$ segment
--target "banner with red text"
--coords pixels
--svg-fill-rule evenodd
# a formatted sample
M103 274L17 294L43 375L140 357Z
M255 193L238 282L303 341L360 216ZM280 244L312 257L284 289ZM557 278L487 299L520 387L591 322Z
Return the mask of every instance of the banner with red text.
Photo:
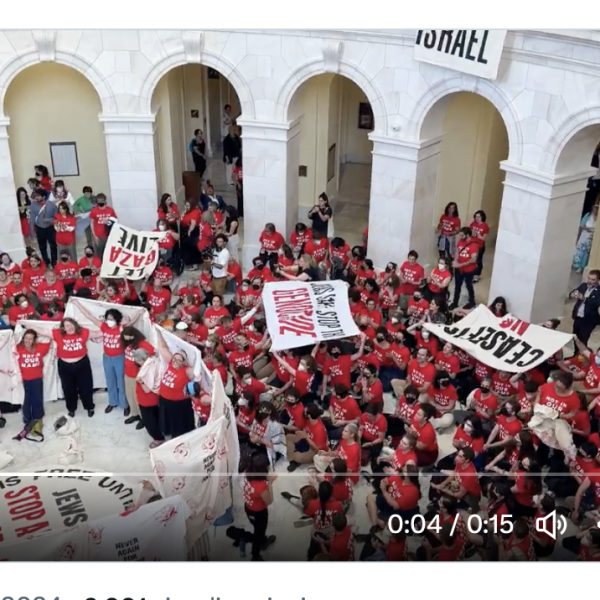
M111 228L103 255L100 276L104 278L126 278L130 280L141 280L151 275L156 267L159 256L158 242L165 234L161 232L138 231L124 226L117 222Z
M528 323L510 315L498 318L484 305L480 305L458 322L448 326L442 326L426 323L423 326L439 338L467 352L477 360L495 369L513 373L525 372L542 363L571 341L572 335Z
M262 296L269 334L272 340L272 350L277 351L306 346L320 342L359 335L359 330L351 315L348 298L348 287L345 282L337 280L318 282L306 282L296 281L272 282L265 284Z

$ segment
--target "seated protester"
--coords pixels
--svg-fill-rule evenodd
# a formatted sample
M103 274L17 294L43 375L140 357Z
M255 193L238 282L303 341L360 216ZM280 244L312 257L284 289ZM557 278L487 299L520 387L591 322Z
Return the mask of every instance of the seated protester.
M568 504L574 506L570 517L574 523L577 523L586 516L593 517L596 522L595 514L600 507L600 470L596 464L591 470L581 474L578 478L581 482L575 494L574 500L568 499ZM587 452L592 452L591 446L587 448ZM583 468L590 468L589 462Z
M200 306L204 301L205 297L205 293L200 285L199 280L192 276L185 282L182 278L179 285L174 293L179 299L181 302L185 296L190 295L193 297L193 305Z
M204 312L204 322L207 328L210 330L216 329L220 324L223 317L230 316L229 312L223 304L222 296L214 295L212 299L211 304Z
M397 515L403 520L409 520L415 515L420 513L418 505L420 496L419 488L413 483L413 479L419 475L416 467L408 464L397 473L390 469L386 469L388 476L381 480L380 491L367 495L367 510L371 524L371 534L386 529L386 523L392 515Z
M65 302L66 298L65 288L52 269L46 269L44 276L44 280L37 286L37 296L42 309L46 310L51 303L57 303L62 306Z
M448 308L444 300L434 298L430 301L428 309L425 314L425 322L437 325L446 325L451 323L451 313L449 313Z
M459 561L462 559L463 548L464 544L456 532L453 533L453 527L451 523L446 523L441 527L439 539L440 544L434 548L425 537L422 541L422 547L424 551L424 561L450 562Z
M311 404L316 398L312 391L312 383L316 369L316 363L312 357L301 358L296 369L281 356L279 352L272 352L272 355L283 370L287 371L291 378L288 383L297 390L300 395L301 402L305 405Z
M526 381L523 386L523 389L519 392L517 400L518 400L520 408L518 415L519 419L526 423L528 423L533 413L533 407L538 400L539 392L539 388L538 384L532 381Z
M441 351L437 353L434 359L434 364L437 370L447 372L451 379L454 383L461 368L459 359L455 353L453 345L449 343L445 343L443 346Z
M183 317L183 321L188 324L187 337L187 341L196 347L202 348L204 345L208 337L208 330L204 324L201 316L197 313L192 312Z
M169 266L167 266L165 259L161 257L158 261L157 265L152 275L153 279L159 279L164 287L170 287L172 283L173 279L173 272Z
M97 277L93 275L92 269L85 268L80 271L80 277L76 281L73 287L74 294L79 295L82 290L87 290L90 298L97 299L99 295L97 287Z
M391 383L395 395L399 398L403 395L404 388L408 385L412 385L416 387L422 400L427 402L429 388L433 383L437 372L434 365L429 360L429 351L425 348L421 348L417 350L416 357L409 361L407 369L407 376L406 380L393 380Z
M457 500L457 507L460 509L471 509L474 513L478 513L481 494L481 488L479 482L477 471L473 462L475 455L474 451L468 447L463 447L457 452L455 460L455 466L453 470L443 470L441 474L447 477L440 483L431 482L430 487L430 499L432 496L432 490L441 494L449 496Z
M377 358L379 365L379 377L383 386L384 392L392 392L391 381L399 371L393 368L394 363L391 355L393 346L390 341L388 333L386 328L382 326L376 329L376 334L374 342L374 352Z
M99 292L98 299L99 301L106 302L119 305L123 304L123 298L119 292L119 288L117 283L111 283L113 282L107 284L101 292ZM97 281L98 286L99 288L99 280Z
M577 560L587 562L600 561L600 529L593 525L590 527L584 527L580 528L576 535L563 538L562 543L563 548L577 555Z
M102 262L99 257L95 256L95 252L93 246L86 246L84 250L84 255L79 261L79 270L83 277L83 270L91 270L91 275L95 277L99 276L101 268Z
M257 257L253 259L253 268L249 271L247 275L247 279L251 281L253 285L258 285L259 289L265 281L265 277L269 271L265 266L265 259L262 257Z
M399 330L392 333L392 341L389 354L392 364L384 370L385 378L389 378L389 391L393 391L391 384L394 379L406 380L407 372L407 367L411 357L410 349L405 344L405 335L403 331Z
M428 361L432 362L439 351L439 340L428 330L423 328L416 331L414 334L417 350L421 348L426 348L429 353Z
M43 281L45 277L46 268L41 259L36 254L29 257L29 266L23 270L23 281L28 288L35 293L37 293L37 288Z
M222 382L225 387L228 382L228 373L226 365L227 360L224 352L216 351L212 353L210 359L205 360L205 365L211 373L215 371L219 373ZM181 339L186 339L187 335L183 335ZM187 334L187 331L184 333Z
M333 487L333 499L342 503L345 512L347 512L351 506L354 489L352 479L349 475L350 472L345 460L339 457L325 455L323 458L327 461L325 470L321 472L316 471L313 475L317 482L326 481L330 482ZM323 466L326 464L324 460Z
M312 238L307 241L304 247L304 255L306 255L312 259L316 265L318 265L327 258L329 247L329 243L327 238L322 236L320 232L313 230L312 233Z
M560 413L560 417L570 423L580 409L580 399L578 394L573 389L573 375L569 372L561 372L556 375L555 381L541 385L539 392L539 404L554 409Z
M349 305L351 314L356 323L358 320L366 311L366 307L361 298L361 293L359 289L355 288L350 288L348 291Z
M497 422L490 434L484 447L486 451L503 447L508 439L514 438L523 428L522 424L517 417L519 409L519 403L515 400L509 400L504 405L500 412Z
M167 313L170 307L171 293L168 289L164 287L162 281L159 279L154 279L152 285L148 285L145 290L146 298L147 303L151 306L151 313L156 318Z
M314 538L329 539L333 532L333 518L336 513L345 514L342 503L333 499L333 485L327 481L322 481L319 485L317 498L309 501L304 509L305 516L313 518L313 525L311 533L311 541L308 552L307 560L312 560L320 551L320 546Z
M240 397L248 397L247 394L252 394L253 397L256 404L262 401L272 401L272 394L268 393L268 387L262 382L254 377L253 377L251 369L245 366L241 366L236 369L234 374L235 382L235 393Z
M305 408L300 399L300 394L295 388L291 387L283 395L284 404L280 411L280 421L284 428L286 435L289 433L294 433L303 429L305 422L304 412Z
M228 358L229 369L232 374L234 374L236 369L242 366L252 369L253 367L253 363L254 353L246 337L240 334L235 341L235 350L229 353ZM218 340L218 336L213 336ZM271 385L273 385L273 381L270 381Z
M303 223L297 223L290 237L290 244L296 258L297 258L304 253L304 247L308 240L312 238L312 230Z
M452 279L452 274L450 268L450 259L443 256L438 258L438 263L427 277L427 293L431 298L435 298L441 301L446 301L448 294L448 287Z
M285 240L281 234L276 231L276 226L272 223L267 223L264 228L259 238L259 241L261 248L259 255L262 259L271 263L276 263L278 258L278 251L285 244Z
M447 372L442 370L436 373L433 383L428 389L428 401L437 411L434 419L430 420L433 427L438 431L446 429L450 427L454 424L454 417L453 413L458 397L456 389L452 384L450 376Z
M593 411L593 415L596 425L600 414L600 407L598 398L600 398L600 347L594 353L588 348L576 337L574 339L578 353L588 361L589 365L586 369L579 374L575 375L574 379L583 381L583 386L579 389L585 396L588 401L588 410Z
M261 289L260 284L252 285L250 278L247 278L242 280L241 284L236 289L235 303L243 308L250 309L258 305L261 295Z
M417 462L417 467L431 467L437 460L439 451L436 434L434 429L430 422L437 410L432 406L428 404L423 404L417 410L410 427L407 432L414 434L417 438L416 448Z
M387 421L385 417L382 413L382 403L369 403L361 417L359 427L361 442L362 457L361 462L364 467L370 463L373 472L379 471L377 460L382 449L387 429Z
M398 310L390 314L391 316L386 324L386 328L390 334L394 336L398 333L405 333L406 328L403 322L404 316L403 310Z
M367 339L364 344L362 356L358 359L353 366L352 381L356 382L361 377L364 370L368 365L372 365L378 372L381 367L381 362L378 354L374 352L375 345L373 341L369 339ZM348 339L354 339L353 337Z
M192 400L192 404L197 421L197 426L202 427L206 425L210 417L212 402L212 398L210 394L203 392L198 382L190 382L187 386L187 390Z
M492 383L491 377L486 377L482 379L479 388L474 389L467 398L467 410L476 412L474 413L482 422L484 433L487 438L495 426L499 409L499 402L497 396L491 391Z
M287 450L287 455L290 463L287 469L289 472L293 472L302 464L312 463L314 458L318 453L329 449L327 431L321 417L323 412L319 406L314 403L305 408L304 417L305 417L303 429L286 436Z
M573 437L573 444L578 447L588 439L591 433L591 425L590 414L585 405L585 397L581 394L580 401L580 408L571 422L571 433Z
M409 385L404 390L404 395L399 398L397 407L393 415L387 417L388 421L388 435L392 436L394 442L403 437L406 429L410 427L417 410L420 406L418 399L419 395L418 390L415 386Z
M314 539L318 544L321 552L330 556L333 561L344 562L355 560L355 543L354 536L345 515L341 513L335 513L332 518L333 533L326 543L321 537L315 537Z
M236 423L240 442L249 442L249 435L255 416L256 408L258 404L255 400L255 395L251 392L246 392L237 400L236 407Z
M330 243L329 254L332 261L332 279L343 279L347 274L348 265L352 257L351 249L347 242L342 237L334 237Z
M336 448L335 453L329 466L332 473L342 473L339 461L343 461L346 469L343 473L348 474L345 479L355 485L358 483L360 475L361 452L359 440L359 430L356 423L348 423L343 429L340 443ZM344 502L347 501L337 495L336 499ZM335 493L336 482L332 480ZM320 453L314 460L316 465L316 459L321 457ZM350 494L349 500L351 500L352 494ZM350 507L345 505L345 509Z
M5 307L9 302L8 290L11 283L10 277L6 270L0 267L0 308Z
M200 268L198 279L199 284L201 289L204 294L204 298L203 303L210 308L214 294L212 288L212 279L211 268L210 264L202 264Z
M302 281L306 282L311 281L318 281L322 279L319 265L312 256L305 254L297 260L297 267L289 267L289 269L295 269L296 274L281 270L278 266L274 273L280 278L296 281Z
M40 315L40 320L47 321L61 322L64 317L64 312L60 306L55 303L51 303L47 308L44 314Z
M499 546L499 560L506 561L536 561L537 559L529 524L525 518L517 518L513 527L513 532L510 537Z
M429 302L423 298L422 292L418 289L417 289L407 303L406 313L408 318L408 323L411 325L422 321L429 309Z
M15 327L20 320L36 319L38 316L36 309L31 305L25 294L19 294L14 299L15 304L9 308L7 314L10 326Z
M371 364L367 364L358 379L354 387L355 392L361 395L361 399L360 401L363 406L371 404L383 405L383 387L381 382L377 375L377 368Z
M359 316L357 321L358 327L361 333L365 335L366 339L374 340L376 336L375 329L369 324L369 320L365 312Z
M521 462L526 458L532 461L536 462L537 451L533 441L533 435L528 431L521 431L513 438L507 440L502 451L490 462L486 465L485 470L502 474L507 475L518 469ZM549 475L547 480L550 484L552 476Z
M256 409L255 418L250 430L249 437L252 452L263 452L267 454L271 468L274 468L276 462L286 454L285 436L282 425L278 421L278 415L274 405L270 402L260 402Z
M59 281L63 284L66 295L69 296L73 293L75 284L79 276L79 271L77 263L71 259L70 253L66 251L61 251L59 257L59 261L54 269Z
M419 290L425 278L425 273L423 268L418 262L419 255L416 251L412 250L408 253L407 259L400 267L398 271L401 283L400 292L400 307L405 311L409 300L417 290Z
M334 392L330 399L329 406L329 419L323 419L328 430L328 439L339 440L348 424L354 424L358 426L361 416L361 412L357 401L350 395L347 387L341 383L334 386Z
M453 439L452 444L456 452L445 457L438 462L437 467L442 470L453 470L455 459L459 451L465 448L469 448L474 451L473 463L477 470L481 470L483 466L484 438L481 420L475 415L471 415L466 417L462 424L457 427Z
M235 341L241 329L239 319L235 322L229 314L220 318L220 326L217 326L215 333L220 339L222 344L227 352L235 351Z
M514 374L504 371L497 371L492 376L492 392L498 397L501 402L514 398L518 390L518 381L521 375L522 374Z
M181 303L177 307L177 313L180 319L184 320L189 315L195 313L200 314L199 306L195 302L194 296L192 294L188 294L181 297Z
M352 355L342 354L342 347L341 342L337 340L330 343L329 348L329 358L325 361L325 365L323 369L323 381L320 392L321 400L325 399L328 386L332 388L338 384L342 384L349 388L351 387L351 374L353 363L357 361L362 355L366 338L363 333L358 351Z
M236 260L235 256L230 256L227 266L227 276L228 282L233 281L235 286L231 288L237 290L242 283L243 279L243 274L241 264Z
M373 312L373 320L376 322L369 322L375 328L381 324L382 318L378 308L380 297L380 289L375 277L369 277L359 289L361 294L361 300L369 312ZM371 299L372 305L369 307L368 303Z
M541 467L535 460L525 456L519 463L515 470L510 472L507 476L514 482L511 488L513 502L512 503L511 511L513 516L530 519L534 518L536 510L534 503L534 497L540 495L543 489Z
M383 318L381 313L377 305L377 300L371 297L364 299L364 294L368 293L369 282L367 282L365 290L362 297L366 308L366 312L363 312L362 316L366 317L367 324L375 330L382 326Z
M356 279L354 283L358 288L361 288L361 294L363 288L365 288L367 281L376 282L376 273L373 264L372 260L364 257L358 267L356 275Z
M549 558L554 552L556 544L556 538L543 531L538 531L534 528L530 528L530 533L533 544L534 551L537 558ZM555 511L556 505L554 498L546 493L536 504L535 523L538 519L546 517Z
M383 315L386 320L388 319L390 314L394 314L398 310L400 299L400 280L396 274L392 273L388 277L386 272L386 275L380 285L380 303ZM395 263L388 263L386 270L393 267L391 266Z
M479 385L485 378L489 378L491 383L492 377L494 374L495 370L487 365L486 365L480 361L475 361L473 374L476 381Z
M391 465L396 472L398 472L407 465L417 466L417 458L415 450L417 441L416 435L407 432L402 438L391 459ZM378 458L380 463L385 462L389 464L389 455L382 455Z

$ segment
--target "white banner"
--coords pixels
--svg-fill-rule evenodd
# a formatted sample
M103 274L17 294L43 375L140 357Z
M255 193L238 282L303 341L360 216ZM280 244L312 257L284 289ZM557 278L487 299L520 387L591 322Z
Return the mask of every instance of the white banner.
M315 344L321 341L333 340L358 335L359 330L351 315L348 299L348 288L345 282L336 280L320 282L302 282L298 281L272 282L265 284L262 296L269 334L272 340L272 350L283 350Z
M200 525L194 532L196 539L204 533L215 519L222 515L231 504L231 497L227 455L228 447L226 436L227 428L226 416L223 416L203 427L171 440L150 451L150 456L157 482L157 488L163 497L179 495L186 501L192 518L199 521Z
M414 49L414 60L432 64L472 75L492 80L496 79L506 36L508 30L447 30L436 29L432 30L417 30Z
M109 474L104 477L91 477L85 474L93 471L74 468L50 467L35 473L73 473L72 477L58 477L9 475L0 478L0 551L6 545L40 536L52 532L59 532L87 523L92 520L120 513L128 509L135 499L134 491L131 485L124 480Z
M115 222L111 228L103 255L100 276L104 278L126 278L132 280L141 280L151 275L155 268L159 257L158 242L166 233L158 232L138 231L124 226Z
M525 372L543 362L568 343L574 337L570 334L555 331L536 325L530 324L510 315L498 318L484 305L480 305L457 323L447 326L441 326L425 323L423 326L439 338L461 348L483 363L495 369L516 373Z

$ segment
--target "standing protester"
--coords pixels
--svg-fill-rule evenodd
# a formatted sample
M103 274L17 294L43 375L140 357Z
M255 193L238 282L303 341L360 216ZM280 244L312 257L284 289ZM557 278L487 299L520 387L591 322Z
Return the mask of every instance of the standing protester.
M227 248L228 239L227 236L221 233L215 237L215 248L213 251L213 256L211 265L212 283L212 291L217 296L223 296L227 285L227 269L229 264L230 254Z
M588 272L587 281L579 285L569 296L576 300L572 313L573 323L573 333L586 347L593 331L600 323L600 270L595 269Z
M319 197L316 205L309 211L308 216L311 219L313 232L319 232L322 238L327 238L331 221L333 214L332 210L329 204L328 194L322 193Z
M72 208L78 222L77 231L78 236L82 230L85 233L87 244L91 246L93 242L90 219L90 213L95 205L95 199L92 188L89 186L84 186L82 190L82 195L74 203Z
M223 160L225 164L226 180L227 184L232 187L235 185L232 179L232 175L235 164L238 158L241 154L241 141L237 127L231 126L228 133L223 141Z
M203 178L207 166L206 155L206 144L203 133L201 129L196 129L194 132L194 137L190 143L190 149L192 156L195 171Z
M64 251L68 252L71 257L76 261L76 218L71 212L69 205L65 200L58 203L58 212L55 216L53 221L55 230L55 236L58 252L61 253Z
M108 225L111 218L116 219L117 215L113 208L107 205L107 199L105 194L99 193L96 198L97 204L90 212L90 216L94 249L97 257L102 259L108 236L109 230Z
M459 303L463 283L465 284L468 294L468 302L463 308L469 310L476 306L473 284L474 276L477 270L477 262L479 255L480 246L472 237L472 233L470 227L464 227L460 229L456 246L456 257L452 265L456 269L453 305L450 308L450 310L457 308Z
M39 247L41 256L46 265L55 266L57 262L58 252L56 240L56 233L54 227L54 218L58 210L55 204L48 201L44 195L37 192L31 195L33 201L30 208L31 218L31 230L35 233ZM48 247L50 251L50 256L48 253Z

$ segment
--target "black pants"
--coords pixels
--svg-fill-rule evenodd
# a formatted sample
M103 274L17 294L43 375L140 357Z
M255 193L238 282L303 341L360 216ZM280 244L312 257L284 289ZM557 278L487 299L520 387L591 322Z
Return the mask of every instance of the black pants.
M78 404L79 397L85 410L94 410L92 373L89 359L86 355L85 357L76 362L68 362L58 359L58 372L63 390L68 412L76 412Z
M174 438L194 430L195 426L194 413L190 398L174 401L160 397L159 403L161 430L164 435Z
M23 381L24 395L24 400L22 408L23 421L26 425L34 421L42 419L44 415L43 399L43 378L38 378L36 379Z
M53 227L40 228L36 226L36 235L40 250L41 256L46 265L56 266L57 262L57 246L55 236L55 231ZM47 249L48 245L50 249L50 258Z
M591 322L587 319L578 317L574 319L573 328L573 334L577 336L583 344L587 346L590 337L596 327L597 326L595 322Z
M483 269L483 257L485 253L485 246L481 246L478 252L477 261L477 268L474 273L474 276L480 277L482 273Z
M160 411L158 406L152 406L148 407L140 406L140 414L143 425L150 436L154 441L162 441L165 439L160 429L159 420Z
M207 163L206 159L194 153L192 153L195 170L195 172L199 173L200 177L203 177L206 170Z
M455 277L455 283L453 304L458 305L463 283L465 284L468 294L468 300L469 304L475 305L475 297L473 283L474 272L464 273L457 269L456 268Z
M261 549L265 541L268 522L268 508L260 511L250 511L246 506L245 511L247 516L253 528L253 532L251 538L252 548L251 552L252 558L256 558L260 557Z

